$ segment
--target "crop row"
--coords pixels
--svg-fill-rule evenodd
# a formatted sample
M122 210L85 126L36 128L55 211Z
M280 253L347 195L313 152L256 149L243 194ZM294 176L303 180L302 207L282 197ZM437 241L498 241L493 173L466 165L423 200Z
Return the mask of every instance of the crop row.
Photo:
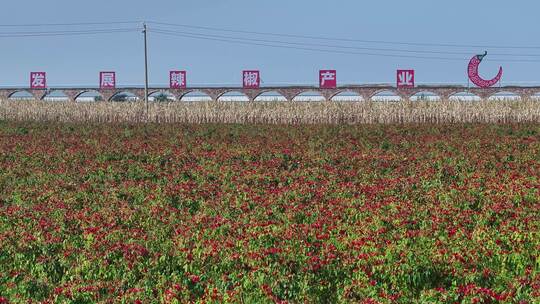
M84 103L29 101L0 101L0 120L21 121L115 123L138 123L142 122L167 123L248 123L275 124L361 124L432 123L436 124L455 123L540 123L540 102L534 99L521 101L504 100L482 101L456 101L370 102L195 102L150 103L148 112L142 102L108 103Z

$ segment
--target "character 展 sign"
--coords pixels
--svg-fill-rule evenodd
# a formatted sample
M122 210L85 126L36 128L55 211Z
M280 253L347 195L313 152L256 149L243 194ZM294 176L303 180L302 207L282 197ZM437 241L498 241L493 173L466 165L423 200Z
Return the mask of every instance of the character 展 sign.
M114 89L116 86L116 77L115 72L100 72L100 88L103 89Z

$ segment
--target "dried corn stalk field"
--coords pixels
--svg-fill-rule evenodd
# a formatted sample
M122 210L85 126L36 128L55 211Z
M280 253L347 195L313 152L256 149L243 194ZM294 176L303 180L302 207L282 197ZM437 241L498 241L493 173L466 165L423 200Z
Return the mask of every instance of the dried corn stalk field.
M368 102L197 102L150 103L147 116L144 103L120 103L106 102L84 103L0 100L0 120L19 121L56 121L60 122L129 123L149 122L160 123L250 123L273 124L368 124L381 123L385 124L404 123L501 123L540 122L540 100L456 101Z

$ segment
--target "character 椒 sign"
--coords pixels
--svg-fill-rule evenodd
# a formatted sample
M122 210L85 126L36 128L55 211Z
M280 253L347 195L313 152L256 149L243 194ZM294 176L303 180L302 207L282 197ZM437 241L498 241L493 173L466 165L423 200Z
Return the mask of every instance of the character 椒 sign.
M183 89L187 87L186 71L170 71L170 88L173 89Z
M33 89L45 89L47 86L46 77L46 73L44 72L31 72L30 77L30 88Z
M398 89L409 88L414 88L415 86L415 71L413 70L397 70L397 87Z
M116 85L116 76L115 72L100 72L100 88L103 89L115 89Z
M336 70L320 70L319 73L319 87L321 88L328 89L332 89L337 87L337 74Z
M243 71L243 88L248 89L256 89L260 87L260 71L256 70L252 70L248 71Z

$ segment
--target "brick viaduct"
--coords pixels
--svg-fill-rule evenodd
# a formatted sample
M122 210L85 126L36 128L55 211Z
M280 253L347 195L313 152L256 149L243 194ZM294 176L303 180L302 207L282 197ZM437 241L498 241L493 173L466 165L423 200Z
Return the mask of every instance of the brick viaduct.
M181 100L183 96L190 93L197 92L208 95L214 102L226 93L237 92L244 94L250 101L254 101L258 96L265 93L274 92L283 96L286 100L291 101L296 97L303 93L314 92L318 93L327 100L331 100L334 96L345 92L354 93L360 96L365 100L369 100L376 95L383 92L390 92L406 100L419 93L429 92L443 99L449 98L453 95L466 92L477 96L484 100L496 94L504 92L514 94L522 99L527 99L536 96L540 96L540 87L523 87L513 86L490 88L469 88L461 86L420 86L408 89L397 89L393 86L381 85L371 85L367 86L360 85L344 86L333 89L322 89L317 87L305 86L273 87L264 87L257 89L247 89L235 87L214 87L210 88L206 87L181 89L153 88L149 88L149 94L154 94L162 92L170 96L173 96L175 100ZM66 96L68 100L73 102L81 95L88 92L94 92L99 93L104 101L111 101L115 95L126 93L132 94L140 99L144 99L144 89L137 87L125 87L127 88L107 89L85 88L56 88L37 90L32 90L25 88L0 88L0 99L7 99L17 92L28 92L37 100L43 100L50 92L61 92Z

